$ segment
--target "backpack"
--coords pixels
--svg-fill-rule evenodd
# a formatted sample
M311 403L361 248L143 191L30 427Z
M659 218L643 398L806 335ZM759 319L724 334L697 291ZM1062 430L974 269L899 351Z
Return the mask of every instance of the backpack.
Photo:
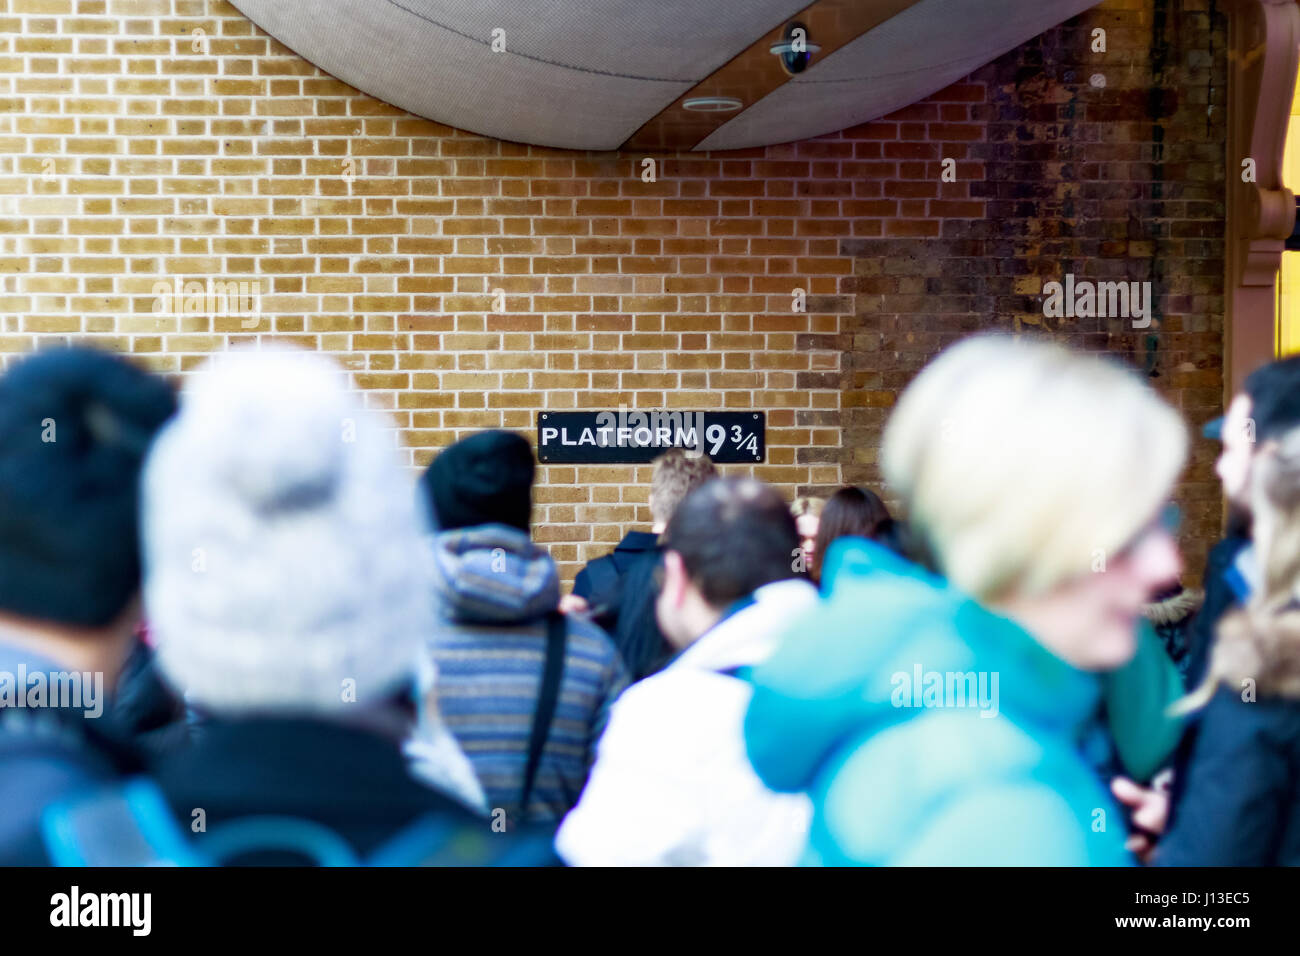
M273 852L293 853L321 867L466 866L536 866L554 863L550 832L523 832L506 836L492 832L488 819L477 828L435 813L418 818L363 859L346 840L326 826L304 818L269 815L246 816L218 824L207 832L193 837L178 823L158 786L147 778L138 777L52 804L41 816L41 835L52 866L217 866L250 853Z
M545 866L556 862L552 847L553 834L549 828L510 828L510 837L494 832L489 819L474 827L438 814L429 814L414 821L365 858L361 858L343 837L314 820L282 815L252 815L223 822L194 838L176 821L159 787L147 778L137 777L51 804L41 815L41 837L53 866L216 866L252 853L271 852L295 853L317 866ZM567 644L567 625L563 615L554 611L546 618L547 640L543 670L516 819L523 821L558 700Z

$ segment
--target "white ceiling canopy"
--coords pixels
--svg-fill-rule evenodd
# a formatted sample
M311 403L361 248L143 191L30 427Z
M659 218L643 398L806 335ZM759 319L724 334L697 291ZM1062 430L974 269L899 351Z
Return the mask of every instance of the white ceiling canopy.
M749 0L724 6L743 10L743 15L722 17L714 3L694 0L367 0L232 0L247 17L303 57L352 86L420 116L496 138L543 145L597 150L616 149L650 118L765 32L806 5L806 0ZM493 30L503 30L504 52L492 52Z
M1092 5L1095 0L920 0L860 36L850 32L831 53L815 55L805 73L789 78L766 48L754 54L765 36L817 8L828 10L822 22L851 22L844 9L859 15L877 8L885 18L904 5L895 0L292 0L231 0L254 23L312 63L358 89L415 114L498 139L556 147L601 150L617 149L653 120L671 135L678 120L670 107L743 53L760 63L762 75L740 113L721 114L695 136L696 125L677 127L689 149L728 149L808 138L868 120L928 95L1029 38Z

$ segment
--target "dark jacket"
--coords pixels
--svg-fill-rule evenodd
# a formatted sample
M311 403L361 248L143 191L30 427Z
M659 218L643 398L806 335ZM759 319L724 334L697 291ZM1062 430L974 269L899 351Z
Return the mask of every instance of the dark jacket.
M1229 535L1218 542L1209 552L1203 580L1205 592L1204 601L1193 620L1187 633L1187 665L1185 675L1189 689L1198 687L1204 676L1217 625L1226 612L1242 602L1231 576L1234 562L1241 551L1250 544L1250 538L1242 535Z
M658 536L650 532L632 531L627 533L610 554L592 560L575 575L573 593L585 599L594 612L594 621L612 634L620 610L623 580L629 569L650 554L659 555Z
M131 737L137 746L151 753L160 753L170 747L182 745L189 733L185 703L167 686L160 674L153 649L142 640L136 640L118 679L112 702L111 712L115 725Z
M610 634L632 681L640 680L665 666L673 652L659 628L655 614L657 591L654 575L662 557L658 536L651 533L634 531L628 533L611 554L591 561L575 578L574 594L586 599L593 611L593 620Z
M141 770L143 766L139 753L115 727L107 708L98 716L89 716L85 708L18 706L13 686L11 706L0 700L0 865L50 865L41 840L39 827L42 811L53 802ZM7 675L0 680L16 680L21 665L27 674L65 670L59 665L11 648L0 648L0 670Z
M1143 607L1143 615L1151 624L1165 649L1166 654L1175 665L1185 687L1190 663L1188 654L1191 629L1204 598L1203 593L1177 584L1156 595L1155 600Z
M1171 823L1156 852L1156 864L1170 866L1230 866L1300 865L1300 797L1295 790L1300 757L1300 700L1262 697L1247 704L1231 689L1221 687L1201 714L1184 784L1172 810Z
M1251 543L1248 536L1233 534L1225 537L1210 550L1203 579L1205 593L1204 600L1186 632L1187 643L1183 676L1188 690L1194 690L1204 679L1219 622L1227 612L1239 606L1243 597L1234 567L1238 554ZM1173 759L1174 775L1171 791L1172 813L1176 815L1187 783L1189 767L1196 744L1201 715L1193 714L1189 718L1181 741Z
M291 816L324 825L344 839L363 859L420 818L433 814L471 837L486 835L485 846L503 835L491 833L491 820L475 816L452 799L420 783L410 775L396 736L384 730L309 717L260 716L240 719L208 717L190 745L165 756L153 767L153 775L185 833L192 833L197 810L202 810L207 834L225 822L258 815ZM288 864L305 862L294 853L265 851L226 861L241 864Z

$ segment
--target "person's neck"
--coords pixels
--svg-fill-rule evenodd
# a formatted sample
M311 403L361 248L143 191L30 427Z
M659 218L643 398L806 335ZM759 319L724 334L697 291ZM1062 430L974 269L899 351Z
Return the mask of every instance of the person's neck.
M1089 669L1074 660L1074 650L1068 642L1059 638L1059 623L1068 612L1059 607L1049 598L1010 598L999 601L988 602L989 609L1015 623L1053 656L1079 670Z
M128 615L115 624L99 629L80 628L0 614L0 643L42 656L68 670L103 674L105 686L111 687L115 685L128 652L134 632L134 618Z
M714 628L723 617L723 611L713 607L701 599L691 602L687 608L683 608L682 619L684 625L682 629L685 633L690 635L690 639L676 646L676 650L684 650L694 644Z

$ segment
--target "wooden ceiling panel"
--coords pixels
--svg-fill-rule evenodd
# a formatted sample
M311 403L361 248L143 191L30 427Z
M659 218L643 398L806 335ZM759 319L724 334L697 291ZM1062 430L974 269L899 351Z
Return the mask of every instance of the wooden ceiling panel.
M709 97L732 98L749 107L791 79L771 47L782 42L786 26L795 20L805 25L809 42L821 48L812 56L814 64L875 27L912 6L921 0L819 0L774 27L718 70L697 84L653 118L624 143L623 149L650 151L682 151L691 149L735 115L737 111L719 112L700 112L686 109L684 104L691 99Z

